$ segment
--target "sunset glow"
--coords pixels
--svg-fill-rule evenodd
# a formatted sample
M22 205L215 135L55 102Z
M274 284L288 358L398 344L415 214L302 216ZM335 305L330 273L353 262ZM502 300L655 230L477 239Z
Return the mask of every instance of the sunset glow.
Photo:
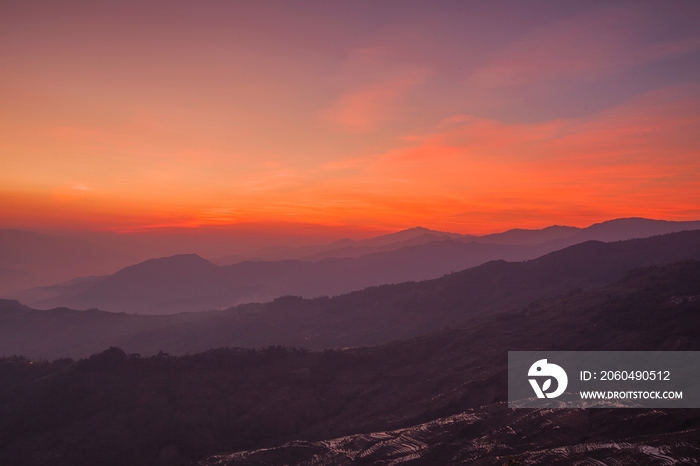
M0 214L1 228L76 228L123 231L238 224L313 224L356 231L393 230L419 225L446 231L479 234L515 228L540 228L553 224L584 226L611 218L636 216L673 220L700 219L700 3L691 2L234 2L218 1L179 2L11 2L3 5L0 23Z

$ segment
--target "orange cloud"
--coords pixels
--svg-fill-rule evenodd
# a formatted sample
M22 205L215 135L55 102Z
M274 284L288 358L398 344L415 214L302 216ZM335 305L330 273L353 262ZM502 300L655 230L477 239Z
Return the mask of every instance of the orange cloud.
M95 189L86 183L73 182L53 191L53 202L61 203L60 208L38 195L22 202L5 190L0 197L15 200L1 204L4 218L26 217L19 205L34 205L29 211L46 219L81 218L96 224L120 223L127 228L189 226L236 223L241 221L371 225L388 228L406 227L418 224L457 231L477 233L515 226L538 227L556 222L583 225L608 218L633 215L670 218L696 218L700 216L700 119L700 90L694 87L672 88L644 95L622 106L585 118L556 120L534 124L511 124L463 115L441 122L434 131L405 138L402 146L372 155L322 164L317 167L278 167L231 178L225 189L217 185L209 195L200 189L146 194L141 190L130 197Z
M700 135L695 129L700 126L700 92L699 88L677 87L647 94L624 105L587 118L558 120L536 124L506 124L491 120L461 116L439 125L437 132L409 138L406 146L365 158L363 163L354 158L349 165L361 168L361 173L345 178L330 178L318 188L326 198L342 198L350 193L363 207L363 217L376 222L390 217L405 222L435 222L462 230L469 215L491 225L503 218L503 223L516 221L529 226L541 226L550 218L579 225L613 217L630 215L689 218L700 216Z
M353 79L347 84L343 84L345 88L335 100L331 106L321 113L322 120L329 121L341 129L352 133L367 132L378 129L384 123L399 116L399 106L408 93L424 82L429 73L426 68L407 67L391 62L387 51L380 47L369 47L354 50L341 69L341 81L347 81L349 76Z
M94 18L40 17L33 7L14 17L9 9L0 52L8 63L0 77L0 217L4 225L73 224L128 229L227 224L243 222L373 226L385 230L420 225L472 233L556 223L583 225L613 217L634 215L686 219L699 217L700 90L692 85L650 92L653 87L694 80L692 56L700 50L700 39L692 26L697 6L583 4L558 8L511 5L531 12L522 18L502 14L501 7L489 6L479 15L462 1L430 11L414 7L367 16L360 5L352 22L339 8L303 10L263 8L246 20L239 7L214 21L204 5L201 19L167 15L155 22L130 19L108 8ZM589 102L596 113L581 116ZM645 89L647 94L619 103Z
M387 229L421 225L455 231L479 233L514 227L541 227L554 223L585 225L613 217L634 216L681 219L700 218L700 118L700 87L682 86L649 93L616 108L578 119L560 119L534 124L512 124L464 115L444 119L430 132L408 135L394 148L369 155L308 166L268 166L262 171L227 175L228 182L204 189L200 182L174 190L171 180L162 182L163 192L144 191L145 185L131 196L115 190L89 189L90 183L64 183L50 202L36 193L20 203L17 191L2 191L0 198L15 200L1 203L4 219L26 217L19 205L47 219L73 218L104 225L119 224L128 229L184 227L252 222L289 222L331 225L367 225Z
M365 132L375 130L388 120L396 117L396 106L404 95L419 84L422 80L422 73L416 73L416 75L396 80L378 83L363 89L352 91L338 98L335 104L323 114L324 119L331 121L344 130L352 132Z

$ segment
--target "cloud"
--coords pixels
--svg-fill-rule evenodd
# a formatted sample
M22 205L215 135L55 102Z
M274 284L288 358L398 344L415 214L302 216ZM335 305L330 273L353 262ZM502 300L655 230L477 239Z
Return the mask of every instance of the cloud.
M504 48L473 73L470 80L471 85L483 88L494 88L513 87L569 79L590 81L603 78L631 67L665 58L693 53L700 50L700 38L681 38L647 44L642 33L650 30L649 22L653 20L640 9L633 12L628 8L611 7L569 19L556 21L546 26L539 27Z
M332 106L323 113L323 119L333 123L343 130L350 132L368 132L380 128L383 123L397 116L398 104L408 93L422 83L426 75L426 71L416 70L388 80L377 82L359 89L352 90L338 97Z
M362 159L350 159L347 166L356 169L352 173L329 177L313 188L318 195L329 202L333 199L353 199L363 206L363 216L380 223L391 218L408 222L426 220L464 225L470 212L481 221L512 227L514 222L524 226L543 226L554 217L563 223L584 224L609 218L634 215L668 218L678 215L700 216L700 132L700 89L696 86L677 86L639 96L620 106L588 117L555 120L532 124L508 124L494 120L461 115L441 121L433 132L404 138L405 145ZM339 216L355 214L341 206L336 212Z
M94 191L95 188L88 186L85 185L81 183L79 183L72 185L71 188L80 192L93 191Z
M279 168L250 174L240 177L232 181L234 191L243 193L260 192L272 192L296 186L302 182L302 176L295 168Z
M94 200L94 196L96 193L96 188L80 183L75 183L68 185L60 185L52 188L50 193L52 199L61 203L82 202Z
M228 223L252 219L262 222L289 220L328 224L362 224L395 229L424 223L434 228L476 233L516 227L543 227L553 222L582 226L609 218L628 216L686 219L700 216L700 118L700 87L686 84L647 93L614 108L579 118L554 119L538 123L511 123L459 113L439 120L430 131L403 134L392 148L336 161L321 160L317 165L258 164L260 172L224 172L225 186L216 185L206 194L194 189L192 198L180 195L175 209L170 195L153 208L163 212L163 220L150 223L175 226ZM53 201L88 209L106 189L90 190L91 184L67 181L53 193ZM124 200L124 210L133 206Z
M388 50L379 46L354 48L338 70L338 79L340 90L330 105L321 112L321 119L330 122L340 129L352 133L361 133L377 130L386 122L399 116L401 104L408 94L422 84L431 73L424 67L409 66L395 61Z

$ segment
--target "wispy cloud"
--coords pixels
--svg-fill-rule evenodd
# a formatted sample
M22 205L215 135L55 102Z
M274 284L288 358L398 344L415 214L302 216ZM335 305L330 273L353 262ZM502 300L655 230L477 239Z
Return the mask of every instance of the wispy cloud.
M640 35L650 18L641 12L619 7L611 7L564 20L555 21L549 25L536 28L524 37L500 50L471 76L471 84L482 88L500 88L547 82L564 79L589 80L599 79L628 68L664 58L689 54L700 50L700 40L696 37L671 39L647 43Z
M78 183L73 185L72 184L71 188L77 191L82 192L93 191L96 189L94 188L81 183Z
M367 47L354 49L341 68L339 78L343 83L343 89L331 105L321 113L322 120L329 121L342 130L350 132L366 132L379 129L384 123L400 115L400 103L410 92L423 83L430 74L428 68L416 67L408 67L392 61L388 51L380 47Z
M328 109L323 114L324 119L329 120L345 131L354 132L365 132L379 129L384 122L398 116L398 105L403 97L422 82L426 75L426 71L416 70L395 78L371 84L362 88L349 91L337 98L336 102Z
M700 127L700 89L695 86L670 88L640 96L623 105L588 117L555 120L534 124L508 124L493 120L461 115L445 120L431 132L406 139L406 145L361 160L351 159L347 164L360 171L350 176L328 178L318 189L328 199L351 195L375 206L366 212L376 212L376 221L398 206L412 205L410 217L460 223L467 212L473 212L475 217L492 224L502 218L512 222L516 218L524 225L540 225L555 213L564 221L577 224L618 216L694 210L700 216L700 136L694 128Z

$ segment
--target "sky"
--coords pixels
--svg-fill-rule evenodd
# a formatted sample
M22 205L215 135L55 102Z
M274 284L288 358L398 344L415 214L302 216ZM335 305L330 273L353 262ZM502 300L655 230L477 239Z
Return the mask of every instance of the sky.
M303 232L310 227L358 235L420 226L459 233L484 234L514 228L542 228L553 224L583 226L614 218L635 216L671 220L700 220L700 1L684 1L322 1L30 1L5 1L0 6L0 228L67 229L124 232L245 225L249 230Z

